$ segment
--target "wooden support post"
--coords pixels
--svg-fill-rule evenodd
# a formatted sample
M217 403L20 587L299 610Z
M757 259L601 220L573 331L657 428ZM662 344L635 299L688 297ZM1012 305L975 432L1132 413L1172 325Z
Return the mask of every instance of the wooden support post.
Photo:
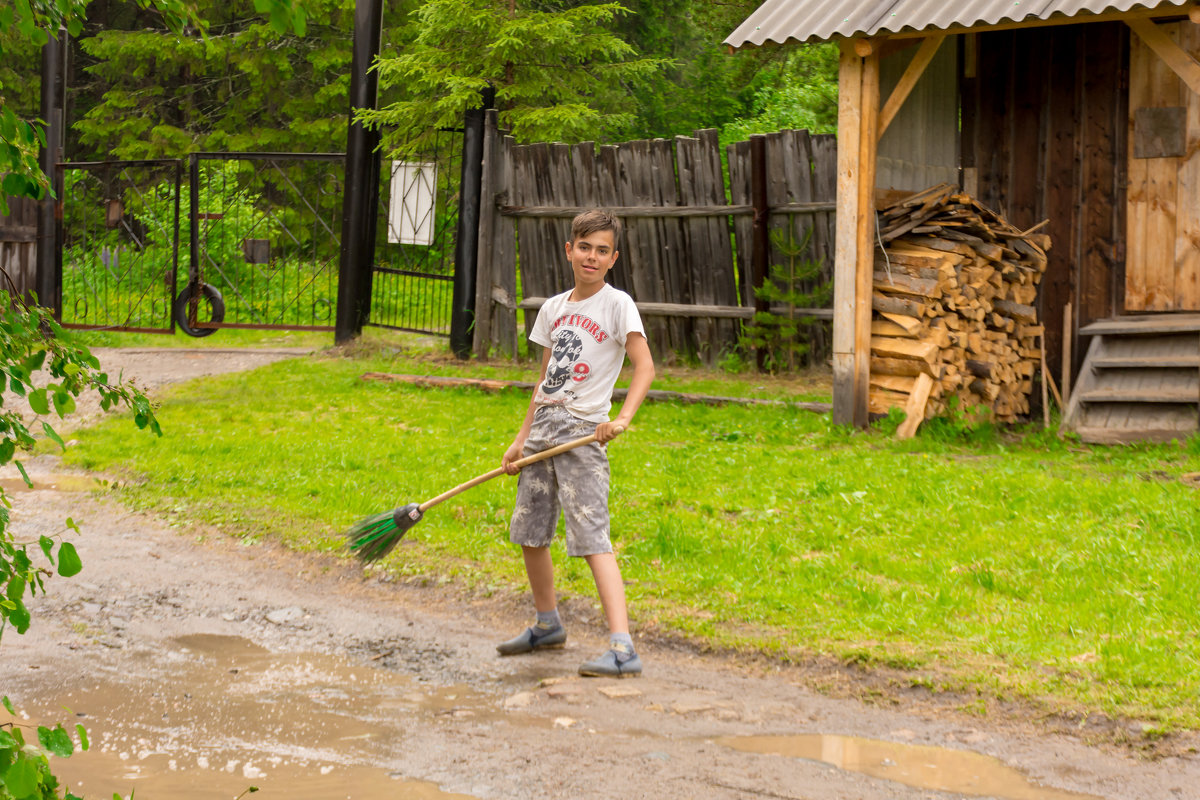
M873 48L865 58L858 55L856 42L848 40L842 43L839 70L837 237L835 260L834 336L834 392L833 419L835 423L866 427L869 421L870 333L875 227L874 189L879 105L879 49Z
M937 52L945 37L945 34L935 34L925 39L886 101L879 115L877 138L881 138Z
M867 404L866 392L857 397L855 389L855 311L857 256L858 241L856 236L858 200L857 185L859 174L861 106L863 61L855 52L853 40L844 40L840 43L837 148L836 236L834 274L833 369L833 423L841 425L855 424L857 406Z
M1125 22L1161 60L1168 65L1193 93L1200 94L1200 63L1151 20L1147 19L1130 19Z
M854 354L856 399L854 425L864 429L869 423L869 401L871 322L876 232L875 190L880 86L879 56L877 50L863 60L859 170L856 229L857 245L856 251L855 350Z

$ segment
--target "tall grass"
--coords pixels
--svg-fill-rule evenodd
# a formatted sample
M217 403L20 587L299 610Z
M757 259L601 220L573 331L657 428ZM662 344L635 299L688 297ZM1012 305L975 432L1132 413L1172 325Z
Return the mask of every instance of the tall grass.
M1179 477L1200 470L1200 438L1184 444L1096 449L1036 433L970 436L946 426L901 443L879 431L849 433L822 415L786 407L646 404L629 432L612 444L614 537L626 578L635 626L685 634L719 646L765 651L790 659L824 656L903 668L924 684L1044 702L1050 706L1148 719L1165 728L1200 726L1200 615L1195 576L1200 573L1200 491ZM519 424L528 399L524 393L429 389L360 380L365 371L414 371L532 378L526 369L509 365L472 367L400 354L391 357L298 359L176 388L162 399L163 438L127 437L127 425L109 423L80 434L67 462L127 477L121 499L188 521L212 523L239 537L274 536L297 548L341 551L341 531L362 515L429 497L496 465ZM480 590L524 591L520 560L505 536L516 481L501 477L433 509L382 567L397 574L455 580ZM588 572L557 552L565 592L593 596ZM785 386L750 378L722 383L723 393L776 394ZM686 390L713 385L712 375L669 374L659 387Z

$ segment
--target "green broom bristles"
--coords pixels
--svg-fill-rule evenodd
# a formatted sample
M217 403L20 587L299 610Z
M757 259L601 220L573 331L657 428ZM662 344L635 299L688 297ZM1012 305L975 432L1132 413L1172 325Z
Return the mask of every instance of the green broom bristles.
M421 518L422 514L415 503L410 503L404 507L376 514L359 521L347 531L346 536L349 549L362 561L369 562L378 560L390 553L403 537L409 528Z

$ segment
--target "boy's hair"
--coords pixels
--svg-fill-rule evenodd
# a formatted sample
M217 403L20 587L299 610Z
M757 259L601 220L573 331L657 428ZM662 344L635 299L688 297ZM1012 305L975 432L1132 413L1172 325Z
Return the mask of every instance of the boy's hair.
M619 218L609 211L602 209L591 209L577 215L572 221L571 242L598 232L609 230L613 232L614 250L618 249L618 245L622 229L622 224Z

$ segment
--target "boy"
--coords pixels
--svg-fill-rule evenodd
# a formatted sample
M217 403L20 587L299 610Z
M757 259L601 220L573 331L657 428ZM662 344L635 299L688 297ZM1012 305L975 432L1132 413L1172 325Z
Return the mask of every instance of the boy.
M521 547L538 617L534 625L496 648L504 656L563 646L567 635L558 614L550 549L561 507L565 514L567 554L588 560L610 631L609 650L578 668L581 675L621 677L641 675L642 667L630 637L623 580L610 542L608 505L609 467L604 445L629 427L656 373L638 311L630 296L603 281L616 261L621 223L612 213L593 209L575 217L565 251L574 276L574 289L549 299L540 310L529 340L543 347L542 371L520 431L501 459L507 473L521 472L509 539ZM517 471L511 464L522 457L589 434L594 428L596 441ZM609 422L611 394L627 353L635 371L619 416Z

